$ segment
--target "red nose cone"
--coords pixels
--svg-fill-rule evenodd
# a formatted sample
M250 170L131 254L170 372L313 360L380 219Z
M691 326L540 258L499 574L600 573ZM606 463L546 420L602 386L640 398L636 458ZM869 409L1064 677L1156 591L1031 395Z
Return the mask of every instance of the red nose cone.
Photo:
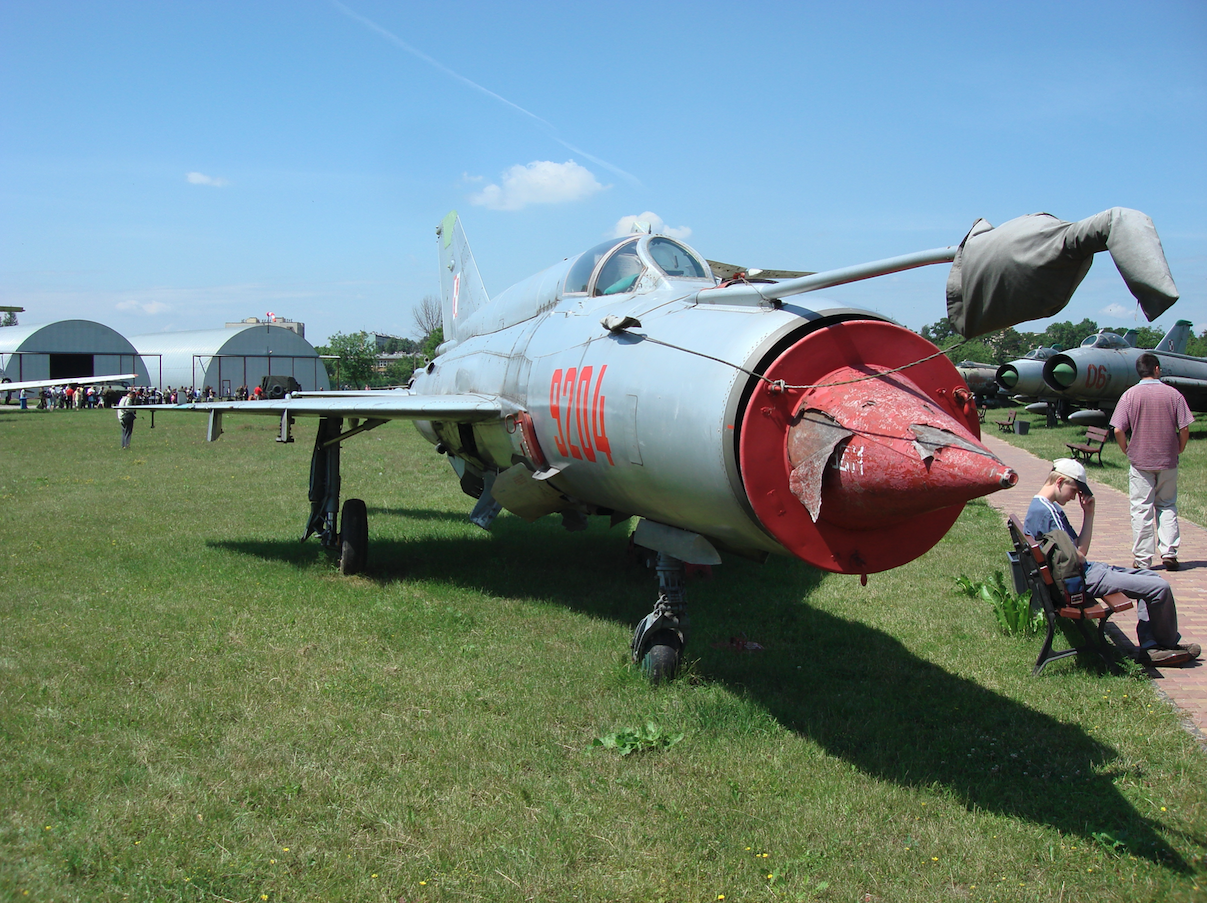
M793 465L789 486L814 517L850 529L873 529L968 501L1013 484L1017 477L978 443L967 427L931 400L906 375L907 371L869 380L865 378L877 371L844 367L830 373L826 381L838 384L805 391L787 439L789 463ZM821 474L815 471L819 442L826 443L838 428L849 436L835 445ZM813 504L811 484L819 486L824 505ZM825 416L839 426L821 425Z
M888 372L934 355L935 347L906 329L876 321L850 321L814 331L782 354L765 374L788 385L782 392L763 382L753 394L742 424L740 462L748 496L762 524L793 554L830 571L867 574L904 564L928 550L950 529L966 501L1015 484L1017 476L978 442L979 426L960 377L944 355L893 373Z

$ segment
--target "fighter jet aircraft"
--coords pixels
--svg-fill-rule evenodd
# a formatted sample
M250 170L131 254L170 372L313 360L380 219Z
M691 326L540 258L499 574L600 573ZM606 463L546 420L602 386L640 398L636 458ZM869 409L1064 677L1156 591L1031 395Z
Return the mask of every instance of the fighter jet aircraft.
M1040 347L1030 349L1022 358L1011 361L998 367L994 379L1004 392L1010 393L1015 400L1034 400L1044 397L1044 384L1042 378L1043 363L1061 350L1057 347Z
M957 364L957 371L980 402L995 400L1001 394L999 385L995 379L997 368L994 364L965 360Z
M1046 390L1059 399L1082 405L1087 409L1069 414L1070 422L1092 425L1105 425L1118 399L1125 390L1139 381L1135 366L1136 359L1146 350L1136 348L1120 336L1106 329L1085 339L1078 348L1052 356L1044 363L1042 375ZM1193 411L1207 410L1207 360L1183 354L1192 327L1188 321L1178 320L1152 352L1161 360L1162 380L1180 390Z
M1014 485L1018 477L981 444L974 398L948 359L924 338L874 313L825 302L809 308L792 300L804 292L957 258L962 245L777 281L735 266L724 283L696 251L671 237L643 232L607 240L489 298L457 215L451 212L437 228L445 342L403 390L290 394L280 401L186 405L209 414L208 439L218 439L225 413L269 414L281 418L279 441L290 441L296 417L319 417L310 471L310 509L304 530L338 552L341 571L351 574L367 566L368 534L365 502L349 498L340 512L340 444L393 419L409 419L449 463L464 492L476 500L470 518L486 529L503 509L528 521L556 514L570 530L596 515L624 524L638 518L632 541L657 555L658 600L634 633L632 655L656 679L675 674L689 632L682 578L686 564L718 564L721 551L757 558L789 554L826 570L863 576L903 564L926 552L947 532L968 500Z

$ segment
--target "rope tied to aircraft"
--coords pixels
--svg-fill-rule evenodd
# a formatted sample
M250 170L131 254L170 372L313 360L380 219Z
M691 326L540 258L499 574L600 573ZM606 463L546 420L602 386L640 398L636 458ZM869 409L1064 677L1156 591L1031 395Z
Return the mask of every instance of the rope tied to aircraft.
M961 347L971 339L965 339L945 349L941 349L928 356L888 370L880 371L865 376L847 380L809 385L791 385L780 381L774 380L729 361L645 335L638 334L642 340L707 359L730 367L768 384L774 391L815 389L846 385L881 378L920 365Z

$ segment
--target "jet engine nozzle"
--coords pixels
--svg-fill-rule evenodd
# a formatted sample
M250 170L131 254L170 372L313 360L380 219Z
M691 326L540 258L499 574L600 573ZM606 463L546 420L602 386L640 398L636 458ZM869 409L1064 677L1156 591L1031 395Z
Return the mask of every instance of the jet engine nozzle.
M996 372L995 379L998 384L1008 390L1013 390L1019 381L1019 372L1015 365L1008 363L1000 366Z
M1059 354L1049 359L1045 364L1043 370L1044 381L1049 387L1058 392L1068 390L1076 383L1078 375L1078 365L1069 355Z
M787 390L775 394L764 383L753 393L741 430L741 470L750 501L763 525L794 555L831 571L866 574L898 566L928 551L949 529L967 501L1016 484L1018 476L980 443L977 415L962 403L962 380L953 365L920 336L893 324L874 321L847 321L812 332L781 354L764 375L787 385Z

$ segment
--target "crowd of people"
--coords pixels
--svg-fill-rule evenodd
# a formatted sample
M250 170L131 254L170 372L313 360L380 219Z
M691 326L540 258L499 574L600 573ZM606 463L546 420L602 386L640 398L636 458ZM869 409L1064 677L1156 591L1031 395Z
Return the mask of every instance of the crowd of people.
M116 407L118 403L129 390L113 385L79 385L44 387L40 390L32 389L6 394L15 396L23 409L52 410L78 410ZM134 388L136 405L161 404L179 404L218 400L215 390L208 385L203 391L192 387L165 388L143 386ZM240 387L235 397L240 401L250 397L246 387ZM10 400L6 397L2 399L6 404Z
M53 410L76 410L115 407L129 390L119 385L75 385L44 387L40 390L30 389L0 394L0 403L6 404L18 400L22 409ZM135 405L162 404L184 404L196 402L212 402L217 400L258 401L267 397L259 384L250 389L242 385L221 400L212 386L206 386L203 390L192 387L166 387L134 386Z

